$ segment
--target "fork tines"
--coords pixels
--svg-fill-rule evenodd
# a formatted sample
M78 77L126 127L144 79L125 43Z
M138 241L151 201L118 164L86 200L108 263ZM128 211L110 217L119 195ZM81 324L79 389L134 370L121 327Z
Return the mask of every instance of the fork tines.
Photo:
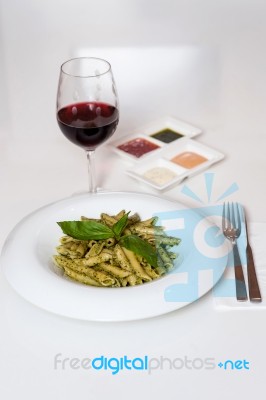
M241 224L240 205L237 203L224 203L223 207L222 224L222 228L224 233L224 235L226 230L228 231L232 231L231 236L232 240L234 235L235 237L236 235L235 239L239 237L241 232Z
M243 272L242 265L238 250L237 241L241 233L241 224L240 207L238 203L232 203L231 206L228 202L228 204L224 204L223 209L222 227L225 237L231 241L233 246L234 264L235 277L236 287L236 296L238 301L247 301L247 294L244 275Z

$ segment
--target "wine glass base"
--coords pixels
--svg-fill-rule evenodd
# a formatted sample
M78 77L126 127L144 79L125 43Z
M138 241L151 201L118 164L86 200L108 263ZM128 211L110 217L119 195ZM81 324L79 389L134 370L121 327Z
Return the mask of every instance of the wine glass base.
M110 192L110 190L105 189L101 187L97 187L95 192L91 192L84 190L77 191L72 193L71 196L72 197L82 195L90 195L88 194L93 195L99 193Z

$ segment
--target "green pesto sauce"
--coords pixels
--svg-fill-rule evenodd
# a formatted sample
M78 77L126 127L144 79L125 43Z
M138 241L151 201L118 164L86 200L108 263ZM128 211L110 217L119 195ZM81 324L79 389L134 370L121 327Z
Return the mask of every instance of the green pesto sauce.
M183 137L183 135L177 132L171 130L167 128L152 135L151 136L165 143L169 143Z

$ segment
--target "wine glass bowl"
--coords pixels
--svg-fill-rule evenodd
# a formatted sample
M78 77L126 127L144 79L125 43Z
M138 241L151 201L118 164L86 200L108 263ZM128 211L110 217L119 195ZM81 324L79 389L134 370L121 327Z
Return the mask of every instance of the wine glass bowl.
M118 98L115 84L112 72L111 65L106 61L102 59L90 57L83 57L69 60L62 64L60 73L57 96L57 119L59 127L66 138L86 151L89 164L89 191L94 192L97 190L94 182L94 152L97 147L108 139L115 132L119 118Z

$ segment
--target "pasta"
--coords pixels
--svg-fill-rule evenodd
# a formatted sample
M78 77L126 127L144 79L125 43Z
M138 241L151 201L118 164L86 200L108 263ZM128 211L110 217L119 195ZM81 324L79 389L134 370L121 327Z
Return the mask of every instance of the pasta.
M148 275L140 264L135 255L132 251L125 248L122 248L122 249L126 256L129 261L130 264L135 275L144 281L150 281L152 280L149 275Z
M73 280L86 285L101 287L118 287L133 286L143 284L159 278L164 275L173 268L177 253L169 250L171 247L179 245L181 239L166 235L163 226L157 226L157 217L153 217L141 222L139 214L127 215L124 209L114 215L110 215L106 213L102 213L99 219L82 216L80 221L92 221L90 225L100 223L112 232L116 232L117 224L122 224L120 235L113 234L110 238L99 239L81 240L74 238L69 235L65 235L60 238L60 243L56 248L57 254L53 256L54 264L61 269L67 277ZM145 242L151 248L156 256L156 263L134 248L128 247L125 242L119 242L122 234L124 238L138 237L141 242Z

